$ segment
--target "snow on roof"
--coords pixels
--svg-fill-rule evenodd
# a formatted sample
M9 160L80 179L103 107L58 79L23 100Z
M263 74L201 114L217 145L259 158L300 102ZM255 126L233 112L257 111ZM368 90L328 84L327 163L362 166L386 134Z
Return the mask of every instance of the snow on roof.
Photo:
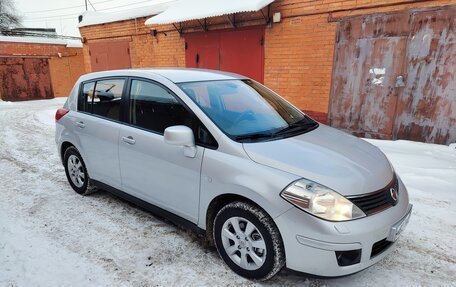
M230 1L222 0L178 0L165 11L149 19L145 23L146 25L157 24L167 24L186 21L226 15L242 12L251 12L258 11L273 2L275 0L228 0Z
M80 40L72 39L64 39L51 37L47 37L25 36L1 36L0 34L0 42L12 42L27 43L46 44L65 45L66 47L77 48L82 48L83 46L82 42Z
M167 1L147 6L130 9L116 12L97 12L87 11L81 14L83 18L81 22L78 25L78 27L83 27L93 25L108 23L127 20L144 17L156 15L166 10L174 0Z

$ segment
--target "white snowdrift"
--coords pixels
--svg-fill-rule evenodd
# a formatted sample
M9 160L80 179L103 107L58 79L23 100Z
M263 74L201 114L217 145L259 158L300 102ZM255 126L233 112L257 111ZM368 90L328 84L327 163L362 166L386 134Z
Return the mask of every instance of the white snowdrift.
M0 42L10 42L31 43L46 44L65 45L66 47L73 48L82 48L83 46L82 42L80 40L72 39L64 39L49 37L43 37L27 36L23 37L15 36L0 36Z
M115 22L133 19L156 15L164 11L171 5L174 0L166 0L154 4L138 8L126 9L122 11L108 12L99 12L87 11L82 13L83 20L78 24L78 27L82 27Z

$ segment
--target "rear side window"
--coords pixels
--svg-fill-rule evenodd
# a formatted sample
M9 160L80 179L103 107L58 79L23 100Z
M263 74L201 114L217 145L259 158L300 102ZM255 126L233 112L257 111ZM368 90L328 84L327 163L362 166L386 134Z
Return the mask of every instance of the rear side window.
M125 83L125 79L114 79L110 80L106 80L96 81L95 92L92 103L89 103L89 106L92 105L91 109L92 113L97 115L115 120L120 120L120 113L121 99L122 93Z
M202 124L197 117L184 106L171 92L157 84L140 80L131 80L129 123L135 126L158 133L163 134L166 128L175 125L184 125L190 127L193 131L196 138L196 142L208 147L217 147L217 143L206 128Z
M82 91L78 110L119 121L120 119L120 110L122 93L125 85L125 79L107 79L82 84Z

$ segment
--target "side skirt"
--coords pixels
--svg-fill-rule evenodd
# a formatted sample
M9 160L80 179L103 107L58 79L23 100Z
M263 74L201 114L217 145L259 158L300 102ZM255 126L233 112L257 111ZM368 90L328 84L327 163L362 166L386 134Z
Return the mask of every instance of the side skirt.
M161 218L167 219L179 227L190 230L202 236L206 236L206 230L202 229L195 224L173 213L140 199L122 191L111 186L96 180L91 181L99 188L127 201L132 203L137 206L148 211Z

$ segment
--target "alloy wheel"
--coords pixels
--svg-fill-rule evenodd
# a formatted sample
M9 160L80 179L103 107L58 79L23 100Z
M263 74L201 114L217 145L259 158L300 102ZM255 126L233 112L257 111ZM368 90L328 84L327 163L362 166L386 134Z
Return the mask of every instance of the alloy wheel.
M235 264L246 270L257 270L263 265L266 259L266 244L262 235L258 229L253 223L246 219L241 217L232 217L227 219L223 225L221 232L222 243L226 253Z
M85 179L85 174L83 166L80 160L77 156L73 155L69 155L67 163L68 171L70 178L72 182L76 187L80 188L84 185Z

